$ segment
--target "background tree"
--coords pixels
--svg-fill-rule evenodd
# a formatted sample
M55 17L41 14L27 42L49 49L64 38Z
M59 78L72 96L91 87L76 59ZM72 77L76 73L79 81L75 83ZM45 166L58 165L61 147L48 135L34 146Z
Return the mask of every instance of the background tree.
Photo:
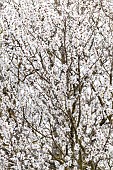
M0 120L1 124L0 130L1 148L1 169L47 169L83 170L87 169L96 170L113 169L113 159L112 154L113 152L113 135L112 131L113 125L113 100L113 82L112 78L113 70L113 50L112 37L113 31L112 18L112 14L109 2L103 1L91 1L80 0L76 2L72 0L70 1L47 1L41 0L38 2L34 0L29 1L25 0L18 3L11 1L4 4L4 10L2 14L2 18L4 26L3 35L3 43L1 59L1 72L2 76L0 96L1 102Z

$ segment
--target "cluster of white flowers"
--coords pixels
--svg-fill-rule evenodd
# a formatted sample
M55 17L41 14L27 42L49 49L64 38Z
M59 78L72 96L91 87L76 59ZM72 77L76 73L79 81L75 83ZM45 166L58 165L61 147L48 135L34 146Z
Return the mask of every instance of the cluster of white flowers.
M4 3L4 9L1 16L3 24L3 43L0 56L0 151L0 169L34 169L51 169L54 167L59 170L64 168L76 170L81 169L87 169L96 168L110 170L113 166L113 158L112 154L113 150L113 134L112 136L113 123L112 119L113 115L113 103L112 99L113 73L112 69L113 65L112 50L112 31L111 8L106 0L100 2L97 0L80 0L76 2L73 0L68 1L56 0L47 1L43 0L26 0L16 1L11 0L10 2ZM110 10L105 10L108 6Z

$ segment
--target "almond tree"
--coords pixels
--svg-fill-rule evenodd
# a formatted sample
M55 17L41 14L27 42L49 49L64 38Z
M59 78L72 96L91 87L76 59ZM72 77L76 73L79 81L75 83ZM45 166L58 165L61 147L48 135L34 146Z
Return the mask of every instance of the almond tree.
M113 32L112 13L109 2L103 1L80 0L76 2L72 0L62 1L55 0L53 1L35 0L27 1L18 2L12 1L4 3L4 9L2 12L2 18L4 27L3 34L1 61L1 75L2 79L1 84L0 98L1 102L0 119L1 125L0 129L1 149L0 153L1 157L1 169L29 169L68 170L84 170L88 169L95 170L111 170L113 167L113 135L112 131L113 127L113 83L112 77L113 71L113 53L112 36Z

